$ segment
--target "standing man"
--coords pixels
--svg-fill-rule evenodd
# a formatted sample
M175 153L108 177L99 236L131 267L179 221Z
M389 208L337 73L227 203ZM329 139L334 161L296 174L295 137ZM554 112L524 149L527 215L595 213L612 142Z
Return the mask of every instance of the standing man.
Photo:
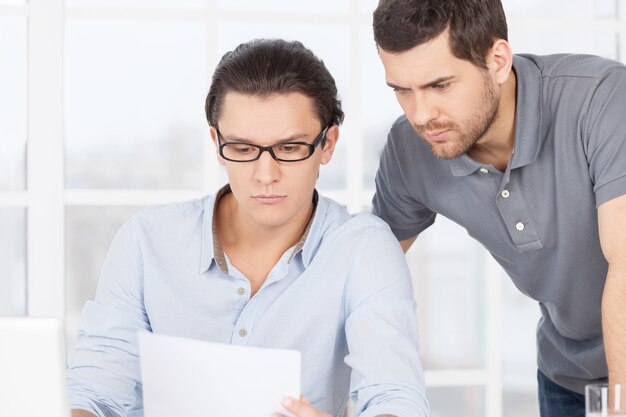
M595 382L626 383L626 67L618 62L589 55L513 55L507 39L507 22L500 0L381 0L374 14L374 34L388 83L405 113L391 128L377 175L373 211L388 223L405 251L439 213L457 222L488 249L522 292L538 301L542 315L537 331L539 400L542 417L584 417L584 385Z

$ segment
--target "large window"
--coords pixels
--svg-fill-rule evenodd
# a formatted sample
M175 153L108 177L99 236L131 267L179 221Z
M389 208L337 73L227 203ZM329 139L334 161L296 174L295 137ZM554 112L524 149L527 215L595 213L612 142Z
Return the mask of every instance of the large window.
M46 315L66 318L70 351L77 320L84 302L93 296L103 258L115 230L136 208L190 198L216 191L226 178L217 163L202 109L212 70L223 53L255 37L279 37L301 41L323 59L336 79L347 117L332 164L322 167L319 191L342 202L353 212L369 210L378 158L392 121L402 113L390 89L385 85L383 69L378 59L371 29L371 14L378 0L261 1L247 0L0 0L0 213L0 315ZM435 225L422 234L407 256L413 274L420 324L422 357L434 416L537 417L534 330L539 314L537 305L520 294L486 252L457 225L439 217ZM626 4L621 0L504 0L514 52L539 54L561 52L593 53L620 60L626 60Z

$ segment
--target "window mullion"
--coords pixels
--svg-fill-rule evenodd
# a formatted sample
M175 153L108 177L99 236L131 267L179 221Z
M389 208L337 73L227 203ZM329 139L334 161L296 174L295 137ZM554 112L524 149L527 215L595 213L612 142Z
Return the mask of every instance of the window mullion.
M27 169L28 204L27 225L27 309L29 316L45 316L63 318L65 309L64 242L64 207L63 196L64 180L63 125L63 91L62 87L63 71L63 0L28 0L28 120Z

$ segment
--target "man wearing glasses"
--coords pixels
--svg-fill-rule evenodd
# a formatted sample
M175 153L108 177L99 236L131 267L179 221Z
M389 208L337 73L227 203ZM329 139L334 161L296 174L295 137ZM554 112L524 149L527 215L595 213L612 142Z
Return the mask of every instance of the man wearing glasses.
M206 103L206 112L220 163L226 168L229 184L216 194L202 199L138 211L116 234L104 264L95 300L87 302L81 319L76 354L70 370L70 388L73 416L142 416L143 410L136 333L141 330L238 345L295 349L302 353L302 399L285 398L283 406L298 417L341 416L349 395L355 401L357 416L406 416L425 417L429 415L418 351L417 326L409 272L399 245L385 223L368 214L350 216L342 206L314 191L320 166L331 161L343 116L334 81L322 62L298 42L261 40L243 44L224 56L216 69Z

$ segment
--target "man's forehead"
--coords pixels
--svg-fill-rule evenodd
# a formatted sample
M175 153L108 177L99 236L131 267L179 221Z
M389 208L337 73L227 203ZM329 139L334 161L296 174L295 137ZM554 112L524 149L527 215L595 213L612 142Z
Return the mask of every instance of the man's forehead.
M307 96L298 92L261 94L247 94L234 91L229 91L224 96L220 110L223 116L227 112L237 113L238 118L240 113L248 113L252 112L267 113L276 113L277 117L281 115L291 117L315 117L313 100Z
M385 70L386 80L388 84L395 85L403 85L408 83L419 85L424 85L439 79L457 76L467 69L469 63L462 60L454 56L448 47L443 47L439 39L436 43L432 43L419 45L409 50L398 53L391 53L383 50L379 50L379 54Z
M319 117L315 111L311 99L301 93L295 93L264 95L244 94L237 92L228 92L225 96L218 120L220 131L224 138L255 140L257 138L265 140L272 138L284 140L296 137L304 137L320 125Z

